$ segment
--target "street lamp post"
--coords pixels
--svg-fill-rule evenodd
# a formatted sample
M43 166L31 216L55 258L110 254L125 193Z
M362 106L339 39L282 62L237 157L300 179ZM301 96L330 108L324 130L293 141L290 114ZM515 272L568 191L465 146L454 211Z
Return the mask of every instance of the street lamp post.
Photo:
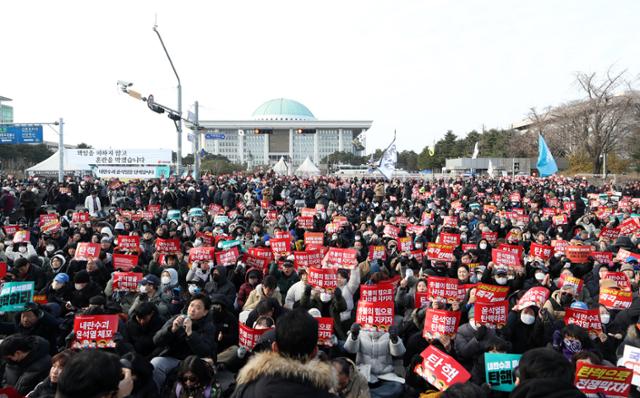
M175 67L169 54L158 30L156 25L154 25L153 30L157 35L160 41L164 51L168 59L176 77L178 82L177 91L178 100L177 109L178 114L182 116L182 88L180 79ZM182 166L182 120L176 121L177 133L177 151L176 172L179 176Z

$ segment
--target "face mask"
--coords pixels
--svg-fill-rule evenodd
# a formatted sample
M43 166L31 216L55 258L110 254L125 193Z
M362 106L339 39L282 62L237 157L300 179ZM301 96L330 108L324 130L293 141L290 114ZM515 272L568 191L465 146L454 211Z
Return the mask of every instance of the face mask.
M508 278L502 277L498 277L500 278L495 278L496 283L498 283L500 285L506 285L508 280Z
M78 283L74 284L75 289L78 290L82 290L84 288L84 284L76 284Z
M606 313L608 314L602 314L600 315L601 323L604 324L608 324L610 320L610 314Z
M481 243L479 246L481 250L486 250L487 246L487 244L485 243Z
M147 291L147 286L145 285L141 285L139 288L139 292L142 293L146 293Z
M20 246L18 249L20 253L24 253L27 252L27 247L23 246Z
M532 325L535 321L535 316L530 314L522 313L520 317L521 321L526 325Z
M332 296L330 295L332 294L324 293L324 292L320 294L320 300L324 303L331 301Z
M200 247L202 244L202 240L200 239L196 239L194 242L193 246L196 247Z
M46 247L46 251L49 252L53 252L55 250L55 246L51 245L47 245Z
M163 276L162 278L161 276L161 283L165 285L166 285L170 284L171 280L171 278L167 276Z
M192 285L194 284L188 286L188 290L191 295L194 295L200 292L200 288L196 285Z
M540 282L545 279L545 274L541 272L537 272L539 273L535 273L535 279L539 282Z
M569 352L575 353L581 351L582 347L582 343L578 340L573 340L564 338L563 342L565 347Z
M416 243L415 245L416 249L420 249L424 246L420 243Z

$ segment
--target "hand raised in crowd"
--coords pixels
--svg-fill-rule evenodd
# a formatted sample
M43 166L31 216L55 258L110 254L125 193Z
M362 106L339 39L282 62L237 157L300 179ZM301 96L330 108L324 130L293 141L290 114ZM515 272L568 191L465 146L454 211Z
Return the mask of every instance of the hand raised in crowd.
M176 333L181 326L182 328L183 323L185 320L185 316L181 315L177 317L176 317L172 324L171 331L174 333Z

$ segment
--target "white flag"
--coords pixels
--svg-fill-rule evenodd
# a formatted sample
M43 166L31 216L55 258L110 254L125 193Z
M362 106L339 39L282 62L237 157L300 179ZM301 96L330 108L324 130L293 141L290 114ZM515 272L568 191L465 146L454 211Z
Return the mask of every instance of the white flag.
M478 141L477 143L476 141L472 157L472 159L476 159L478 157L479 153Z
M395 171L397 160L397 152L395 144L395 130L394 133L394 139L387 149L383 153L378 166L378 170L382 173L387 180L391 180L394 171Z
M490 177L493 177L494 175L494 170L493 165L491 160L490 158L487 172Z

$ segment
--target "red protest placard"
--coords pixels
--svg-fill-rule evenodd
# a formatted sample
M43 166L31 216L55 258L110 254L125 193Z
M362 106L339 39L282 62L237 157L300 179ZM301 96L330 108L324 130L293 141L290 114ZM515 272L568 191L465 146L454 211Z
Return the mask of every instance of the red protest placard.
M361 300L359 300L357 306L356 323L360 324L363 329L385 331L393 324L394 312L394 302L392 301L372 303Z
M297 223L298 227L302 229L309 230L313 229L314 225L314 218L312 217L307 217L299 216L297 219Z
M443 233L445 232L439 234L439 243L447 245L451 245L456 247L460 245L461 241L461 239L460 234L450 233Z
M616 240L620 234L620 230L616 227L617 228L614 228L602 227L598 236L599 240L604 238L610 240Z
M147 207L147 211L152 212L150 213L156 214L161 212L161 205L159 204L149 204Z
M554 253L560 253L564 255L566 247L569 245L569 242L564 240L551 240L551 245L554 249Z
M476 302L486 302L484 303L500 302L506 299L509 291L509 286L500 286L481 283L478 283L475 290Z
M575 324L591 332L601 333L602 327L599 310L598 308L587 310L572 308L567 308L565 314L564 321L565 325Z
M568 222L568 218L566 214L560 214L552 217L552 221L555 226L567 224Z
M360 300L374 303L381 302L394 301L394 288L392 284L386 283L380 283L373 285L364 285L360 286Z
M519 310L528 307L532 305L537 307L542 308L544 304L550 296L550 292L547 288L540 286L536 286L538 287L533 287L527 290L524 294L518 301L515 307L514 305L514 310Z
M260 247L256 248L249 248L247 253L251 256L258 258L266 259L269 261L273 260L273 254L270 248L263 247Z
M470 289L474 288L478 285L476 284L466 284L462 285L458 285L458 301L462 301L465 300Z
M461 247L463 252L468 252L477 249L477 245L473 243L465 243L467 244L462 244Z
M554 208L543 208L542 211L542 216L544 217L548 217L550 218L555 216L556 214L556 209Z
M414 372L426 380L430 384L437 388L440 391L444 391L454 384L467 382L472 377L461 364L457 362L454 358L446 354L432 345L429 345L421 354L423 361L414 368Z
M574 384L582 393L589 397L601 396L609 398L620 398L629 397L633 375L633 370L625 368L618 368L595 365L581 361L576 364L576 371Z
M239 322L239 338L238 345L245 348L249 351L253 350L260 336L271 329L253 329L241 322Z
M41 214L39 217L39 221L38 226L41 227L47 224L58 221L58 215L56 214Z
M572 277L567 277L563 274L558 280L557 285L558 288L562 288L565 285L571 286L576 293L579 294L581 293L584 285L584 281L581 279L571 276Z
M508 301L487 303L489 302L476 302L474 310L474 319L477 325L484 325L490 328L497 329L502 327L506 324L508 311Z
M429 242L427 245L427 259L434 261L444 261L448 262L455 261L454 250L453 246L436 243Z
M258 269L263 271L263 273L266 273L268 269L270 261L270 259L266 258L262 258L250 255L246 255L245 257L245 261L247 268L247 269L254 268Z
M138 251L140 246L140 236L130 236L120 235L117 239L117 245L118 249L126 250L131 251Z
M509 201L514 202L520 202L521 200L521 194L518 192L512 192L509 196Z
M640 229L640 218L636 217L625 219L618 227L621 235L625 235L629 236L631 235Z
M553 254L554 250L552 246L548 245L544 245L533 242L530 246L529 254L530 256L539 258L545 261L549 260Z
M124 254L114 253L112 257L112 261L114 269L119 270L126 272L130 271L133 268L138 265L138 255L128 255Z
M592 251L591 254L595 261L601 264L605 264L609 265L613 263L613 253L611 252L600 252Z
M497 265L506 266L510 268L515 268L520 266L520 260L517 254L512 252L496 249L492 249L492 262Z
M331 247L325 256L322 262L323 266L331 268L339 268L352 269L358 266L357 256L357 251L354 249L340 249Z
M413 248L413 242L411 238L409 237L402 237L396 239L398 246L398 250L402 253L411 251Z
M623 272L606 272L603 279L609 279L615 281L618 287L623 290L627 291L631 291L632 288L631 283L627 275Z
M432 309L431 308L426 310L423 332L423 337L426 339L430 339L438 337L442 335L447 335L452 337L456 334L459 324L461 315L460 311L451 311Z
M348 219L344 216L334 216L332 220L332 222L337 224L341 226L344 226L349 223Z
M412 250L409 255L409 258L414 258L420 265L423 261L424 257L424 253L423 251L418 249L419 250Z
M458 300L458 280L455 278L450 278L433 276L429 276L427 280L427 291L429 299L442 298L449 300Z
M305 268L312 267L321 267L321 263L324 256L322 252L317 250L310 250L306 251L294 251L294 264L297 269L301 267Z
M3 226L4 231L6 235L11 236L15 234L19 229L20 227L17 225L5 225L7 226Z
M599 296L599 304L600 304L611 310L612 309L618 310L627 309L631 306L632 300L632 291L625 291L617 289L601 288Z
M588 258L592 251L592 247L590 246L568 245L565 249L565 255L572 263L576 264L580 264L588 262Z
M327 346L332 346L333 344L332 340L333 334L333 318L329 317L322 317L320 318L315 318L318 322L318 345Z
M307 281L311 286L326 290L327 291L333 291L337 286L337 270L335 269L322 268L310 267L308 270Z
M77 244L77 247L75 253L74 259L81 261L87 261L91 259L98 259L100 252L100 244L94 243L81 242Z
M239 247L235 246L230 249L223 251L219 252L215 252L215 261L217 265L221 265L226 266L236 265L239 258L239 253L238 248Z
M158 238L155 242L155 248L157 253L162 254L171 254L180 252L181 250L180 239L164 239Z
M407 224L406 230L407 234L414 234L419 235L423 233L425 231L426 227L426 226L421 225L409 224L408 226Z
M72 216L72 222L75 223L85 223L90 221L90 216L88 212L74 212Z
M300 211L301 218L302 217L309 217L313 218L315 216L316 212L316 210L312 208L302 208Z
M204 247L194 247L189 250L188 258L189 268L195 262L205 262L214 261L215 257L215 248L211 247Z
M199 238L202 242L202 246L209 247L215 246L214 245L214 237L212 233L210 232L202 232L198 231L197 233L196 231L196 238Z
M442 222L443 227L454 228L458 227L457 226L457 217L455 216L444 216L443 219L443 224Z
M133 292L137 291L139 282L143 279L143 273L123 272L113 272L113 281L112 285L114 291L128 291Z
M386 253L385 246L381 245L377 246L369 246L369 250L368 257L369 260L379 259L384 261L385 259L386 261Z
M496 244L498 237L498 233L496 232L482 232L481 237L482 239L486 239L489 244L494 245Z
M564 211L568 213L576 209L576 202L572 201L568 202L564 202L563 204L563 207Z
M391 224L388 224L384 227L383 234L388 236L394 239L398 238L400 232L400 228Z
M14 233L13 242L14 244L25 243L29 243L30 241L30 232L25 230L19 230Z
M7 271L7 263L5 262L0 262L0 279L4 279L6 277Z
M421 308L427 305L429 301L429 299L428 292L420 292L416 291L414 298L415 308Z
M406 226L409 224L409 220L408 217L402 216L397 216L396 219L396 223L401 226Z
M273 253L275 258L282 256L288 256L291 252L291 243L290 239L276 238L270 238L269 243L270 247Z
M118 330L118 325L119 319L118 315L75 315L74 320L74 331L75 339L72 345L73 349L94 348L111 348L115 347L114 337Z
M518 245L512 245L501 243L497 248L498 250L510 252L516 254L518 258L522 258L523 252L524 252L524 248L522 246Z

